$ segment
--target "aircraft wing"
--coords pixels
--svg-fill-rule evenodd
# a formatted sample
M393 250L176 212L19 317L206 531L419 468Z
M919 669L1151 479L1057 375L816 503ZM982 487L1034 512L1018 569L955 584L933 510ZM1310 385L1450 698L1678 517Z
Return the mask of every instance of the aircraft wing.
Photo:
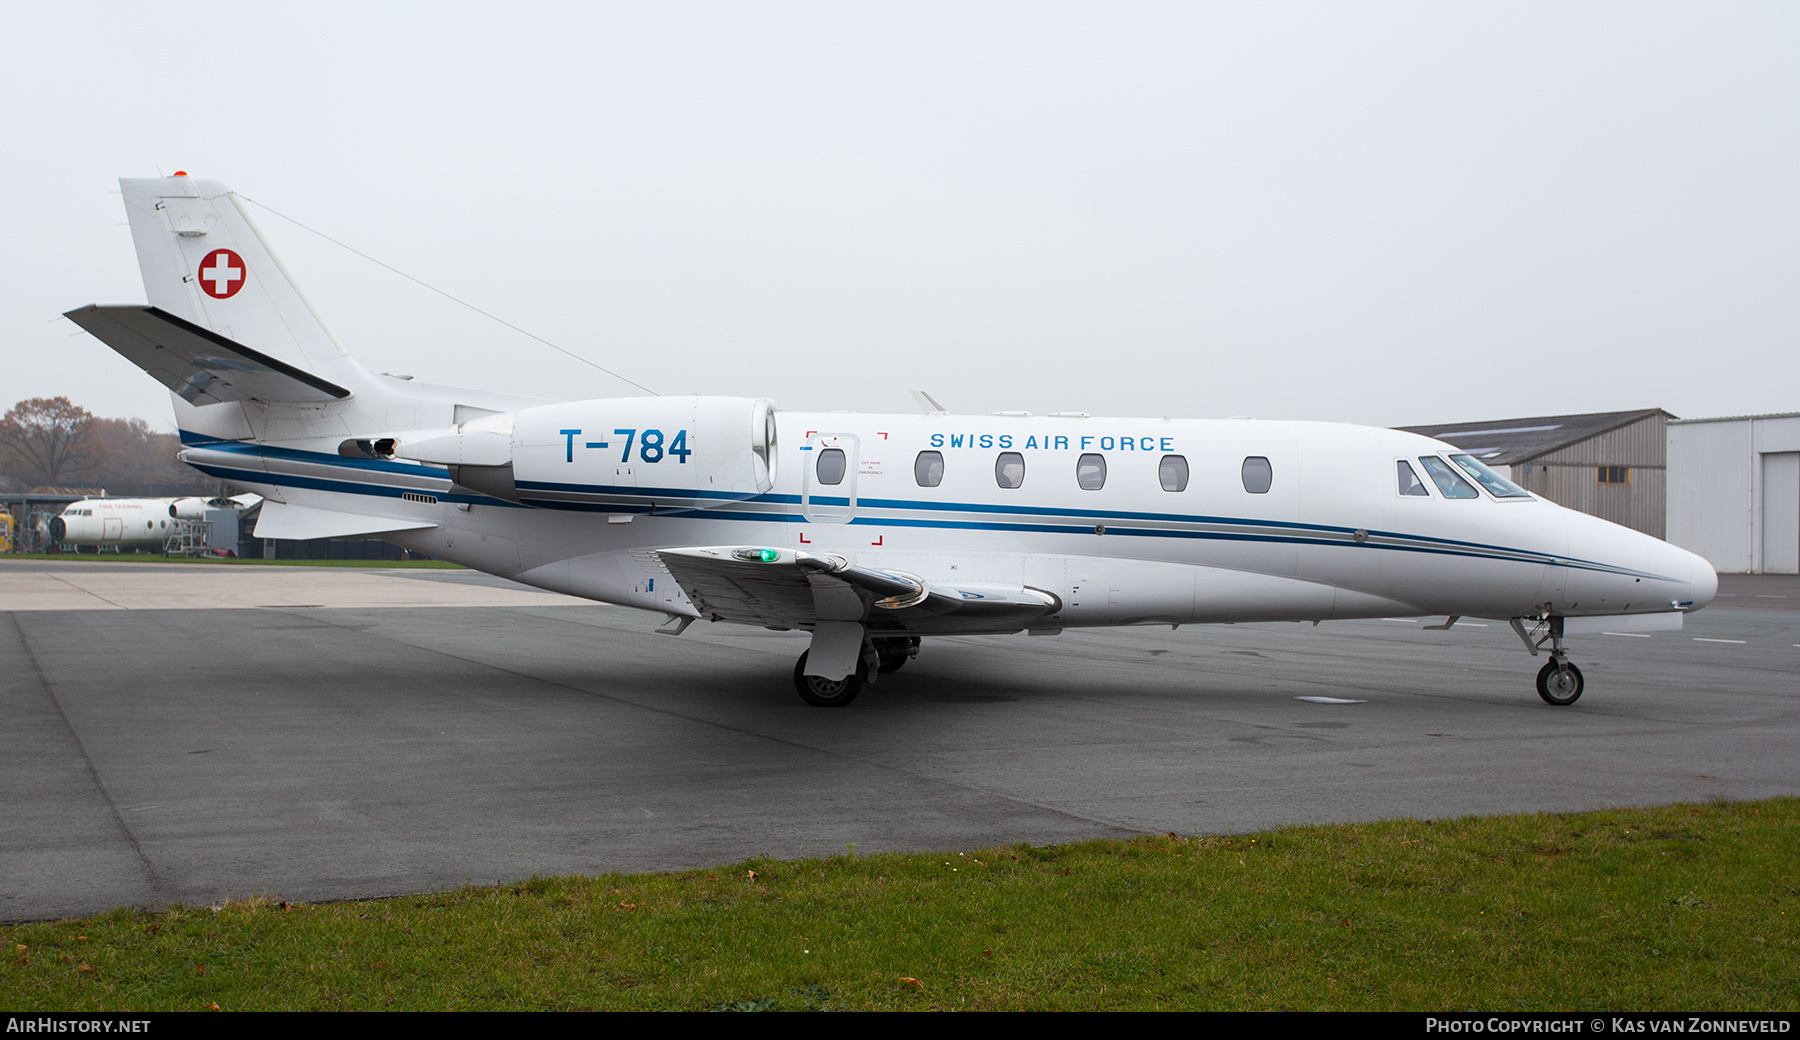
M1031 587L972 583L949 584L860 565L848 556L752 546L668 548L656 554L702 615L715 619L788 628L803 628L821 620L865 622L872 630L916 633L1013 632L1062 609L1059 597Z
M350 396L350 391L152 306L126 305L91 305L65 313L66 317L135 364L185 400L196 405L253 399L268 402L328 402Z

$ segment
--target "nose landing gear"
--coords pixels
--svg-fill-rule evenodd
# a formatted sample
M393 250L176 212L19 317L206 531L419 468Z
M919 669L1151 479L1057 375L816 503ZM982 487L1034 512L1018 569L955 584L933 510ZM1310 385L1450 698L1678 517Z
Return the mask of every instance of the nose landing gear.
M1584 681L1581 672L1568 658L1563 642L1564 624L1561 616L1549 616L1539 621L1534 629L1528 634L1520 617L1511 619L1510 624L1533 656L1537 656L1540 648L1546 641L1552 644L1551 659L1538 673L1536 683L1538 694L1543 701L1553 706L1568 706L1576 702L1584 690Z
M1536 683L1539 695L1546 703L1557 706L1566 706L1574 703L1581 695L1585 683L1580 670L1566 659L1566 655L1559 651L1538 673Z

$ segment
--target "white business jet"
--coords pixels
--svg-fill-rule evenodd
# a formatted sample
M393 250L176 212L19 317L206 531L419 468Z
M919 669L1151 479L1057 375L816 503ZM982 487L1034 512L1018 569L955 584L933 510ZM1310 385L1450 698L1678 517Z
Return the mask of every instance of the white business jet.
M120 182L150 305L86 306L66 316L171 388L187 464L264 496L256 537L297 538L368 535L548 590L666 614L671 635L700 619L812 633L793 673L800 696L815 706L841 706L916 654L925 635L1059 632L1072 627L1426 616L1507 620L1533 655L1550 647L1536 687L1547 703L1573 704L1584 686L1564 639L1583 632L1672 630L1714 596L1718 578L1704 559L1658 540L1536 498L1459 449L1415 434L1331 423L1098 418L1080 414L954 416L920 392L921 414L782 413L767 399L655 396L552 402L368 373L334 339L288 277L237 197L222 184L180 175Z

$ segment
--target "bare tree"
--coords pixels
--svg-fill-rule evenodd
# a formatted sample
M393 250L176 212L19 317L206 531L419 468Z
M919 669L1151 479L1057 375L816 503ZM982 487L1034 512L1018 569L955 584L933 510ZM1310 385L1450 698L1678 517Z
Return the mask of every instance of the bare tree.
M186 493L199 494L206 492L210 484L205 477L178 461L177 456L182 447L176 434L154 432L143 419L94 418L88 434L87 460L80 466L65 472L65 480L108 489L114 495L166 495L178 493L176 485L184 488Z
M66 397L26 399L13 406L0 421L0 450L11 457L20 475L42 484L58 484L65 474L86 461L89 435L94 419L91 413L75 405Z

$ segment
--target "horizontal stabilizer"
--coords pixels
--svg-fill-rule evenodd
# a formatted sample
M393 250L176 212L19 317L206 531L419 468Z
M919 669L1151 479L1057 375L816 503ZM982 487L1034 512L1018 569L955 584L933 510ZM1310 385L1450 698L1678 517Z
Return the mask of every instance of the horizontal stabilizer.
M264 501L254 532L254 537L299 540L352 537L402 531L426 529L439 526L433 522L345 513L304 506Z
M184 400L197 405L233 401L318 403L349 397L351 391L150 305L91 305L68 312L65 316L162 383Z

